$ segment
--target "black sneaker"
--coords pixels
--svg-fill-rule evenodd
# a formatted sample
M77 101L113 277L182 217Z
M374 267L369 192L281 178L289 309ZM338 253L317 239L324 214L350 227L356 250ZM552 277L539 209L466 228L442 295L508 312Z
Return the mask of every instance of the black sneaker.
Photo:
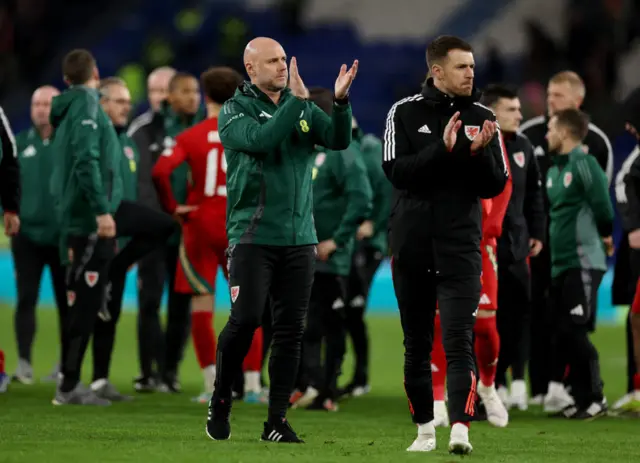
M150 393L156 391L156 383L153 377L145 377L141 376L133 379L134 390L139 393Z
M208 414L206 426L206 435L213 440L226 440L230 439L231 429L229 420L231 408L231 400L216 400L210 399L208 409Z
M574 419L576 417L580 410L579 409L575 404L572 404L567 406L561 410L557 412L553 413L548 416L553 417L554 417L570 419Z
M573 419L590 421L597 418L606 415L608 409L606 399L602 401L598 402L594 402L587 407L576 412L572 417Z
M304 440L299 439L287 420L283 419L282 421L272 424L268 422L264 422L264 430L261 437L261 441L266 441L282 443L304 443Z

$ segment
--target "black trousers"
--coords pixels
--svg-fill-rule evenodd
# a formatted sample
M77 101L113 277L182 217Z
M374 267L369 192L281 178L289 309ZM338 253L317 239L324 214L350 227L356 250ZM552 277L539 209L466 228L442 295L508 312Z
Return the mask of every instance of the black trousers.
M552 372L551 381L562 382L567 363L572 373L572 394L578 407L586 407L595 401L601 401L603 397L603 384L600 374L598 352L589 339L590 323L593 317L592 312L596 310L598 289L605 271L595 270L571 269L553 279L551 293L551 297L554 329L552 337Z
M524 380L526 363L529 356L531 305L531 285L529 269L526 259L512 264L498 266L498 300L497 325L500 338L500 350L496 378L496 385L506 385L506 371L511 366L512 380Z
M234 379L249 349L254 331L262 322L264 309L270 294L272 302L272 346L269 364L270 385L269 400L269 420L280 420L286 416L290 395L297 377L305 319L309 303L314 276L315 246L282 247L247 244L237 244L228 249L229 280L231 299L231 311L229 319L219 336L216 365L217 369L214 400L231 400Z
M11 248L14 264L17 292L17 302L14 323L19 358L31 363L32 359L32 346L36 331L36 311L42 275L45 266L49 266L58 315L61 347L64 340L62 334L67 312L67 306L64 269L60 262L58 246L39 245L21 233L11 239Z
M117 237L132 237L129 243L116 255L116 239L101 239L95 234L88 236L71 236L68 241L73 257L72 263L67 269L67 291L73 294L74 302L69 311L67 330L67 351L64 355L62 365L63 380L62 391L71 391L80 379L81 366L89 339L93 331L94 379L108 378L115 337L115 329L121 312L126 273L129 267L142 257L163 244L178 228L178 224L168 215L129 201L122 201L114 216ZM107 284L109 286L108 311L112 317L107 323L96 316L107 295Z
M347 332L351 338L353 345L355 360L355 368L352 385L365 386L369 381L369 340L367 327L365 319L365 315L370 287L373 279L383 258L382 252L360 241L352 258L352 266L347 285L347 305L345 325Z
M637 371L640 371L640 366L637 367L635 361L634 342L631 324L630 316L627 316L626 327L626 340L627 362L627 392L633 392L635 388L634 387L633 377ZM629 260L631 280L629 287L630 301L632 301L635 293L637 280L640 278L640 250L630 249L629 252Z
M532 295L531 306L531 322L529 360L529 374L532 397L546 394L551 375L549 360L551 353L551 334L552 330L549 299L551 284L551 263L549 249L545 246L539 255L530 259L531 277L531 291Z
M481 287L479 275L463 275L437 276L430 272L419 259L408 261L394 257L392 264L394 286L399 307L405 347L404 378L405 390L409 400L414 423L423 424L433 420L433 397L431 361L436 303L439 309L441 320L443 343L447 359L447 381L449 417L452 422L470 422L476 414L475 398L477 379L473 346L473 330L475 323L475 313L478 307Z
M138 299L139 307L137 323L138 352L141 375L146 378L161 376L165 380L171 381L178 376L178 370L189 336L191 316L190 311L191 295L177 293L174 288L179 245L166 245L150 254L138 262ZM160 318L161 302L166 281L168 288L166 335L163 331Z
M346 292L346 278L338 275L316 272L312 289L303 340L302 357L299 378L299 390L304 391L308 385L318 389L320 399L327 399L336 400L338 393L337 384L342 362L346 348L344 323L346 308L345 300ZM325 347L324 357L322 351L323 343Z

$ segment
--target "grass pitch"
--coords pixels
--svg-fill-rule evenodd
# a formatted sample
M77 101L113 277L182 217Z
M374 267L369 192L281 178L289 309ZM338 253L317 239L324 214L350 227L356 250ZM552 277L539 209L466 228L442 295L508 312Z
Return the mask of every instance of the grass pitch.
M334 462L385 463L403 461L454 462L462 459L447 454L448 430L438 428L438 449L428 454L411 454L405 451L415 437L415 428L411 423L402 384L403 349L399 321L393 316L369 318L372 343L372 391L369 395L343 403L338 413L292 410L288 418L307 445L284 445L261 443L259 439L266 412L266 406L236 403L232 416L232 439L227 442L213 442L205 436L206 406L193 403L189 399L201 391L201 377L191 347L180 371L184 392L178 395L136 395L134 402L101 409L85 407L53 407L53 386L45 384L30 386L12 384L7 394L0 394L0 462L59 462L88 461L111 462L266 462L273 459L279 463ZM640 420L607 417L591 422L574 422L547 418L538 407L526 412L512 412L509 427L497 430L486 423L474 423L470 429L474 452L468 459L479 462L640 462ZM600 327L595 339L600 350L606 393L611 403L624 393L624 329L620 327ZM121 390L132 393L132 379L138 372L134 313L124 313L120 322L111 378ZM56 316L52 309L38 312L38 329L33 358L37 379L48 374L58 355ZM9 373L15 368L16 356L12 308L2 306L0 310L0 345L5 351ZM85 363L84 380L91 379L91 356ZM216 327L221 330L226 316L217 316Z

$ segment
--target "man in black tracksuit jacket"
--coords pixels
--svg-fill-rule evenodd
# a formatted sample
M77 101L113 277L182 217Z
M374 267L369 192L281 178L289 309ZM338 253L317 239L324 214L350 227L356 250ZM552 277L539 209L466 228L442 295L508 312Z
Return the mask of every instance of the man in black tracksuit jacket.
M18 217L21 194L20 175L20 171L17 156L17 149L15 139L11 127L2 107L0 107L0 202L3 212L5 232L6 236L14 236L18 231L20 223Z
M516 92L505 86L493 85L483 90L482 102L494 110L501 129L510 166L512 192L502 226L502 234L498 241L498 304L497 319L500 338L500 353L496 378L496 385L506 386L506 371L511 366L512 374L510 404L523 409L527 408L526 386L524 379L529 346L531 299L531 281L528 260L529 256L535 256L541 251L546 233L546 217L540 172L531 144L527 138L516 132L522 118L519 99Z
M431 450L435 444L432 381L430 359L433 339L434 319L437 303L441 318L443 342L447 357L448 401L450 419L453 424L449 448L451 452L467 454L471 451L468 435L468 423L474 419L476 379L472 339L481 286L481 257L480 248L482 216L480 198L493 198L504 189L509 176L494 113L478 102L480 94L473 86L473 58L471 46L457 37L443 36L434 40L427 49L427 62L434 77L428 79L421 93L398 101L388 113L384 138L383 169L394 187L394 202L390 219L390 242L394 287L400 311L405 347L405 389L409 399L413 421L419 425L417 439L408 450Z

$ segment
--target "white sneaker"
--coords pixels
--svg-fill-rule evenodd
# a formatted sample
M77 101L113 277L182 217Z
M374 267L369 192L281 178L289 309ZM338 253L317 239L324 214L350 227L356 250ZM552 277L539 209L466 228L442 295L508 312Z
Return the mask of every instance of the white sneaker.
M311 404L319 395L319 391L313 387L309 386L306 390L304 394L301 396L293 403L292 408L305 408Z
M516 380L512 381L511 388L511 392L508 401L510 407L516 407L522 411L526 411L528 408L528 397L526 383L524 380Z
M486 386L480 382L477 389L478 394L482 400L486 410L487 416L487 420L493 425L499 427L506 427L508 423L508 413L495 388L496 385Z
M543 406L543 410L548 413L555 413L560 411L569 406L574 404L574 400L566 391L562 383L550 382L547 395L544 397Z
M543 405L544 400L544 396L543 394L539 394L529 399L529 405L531 405L538 406Z
M506 386L503 385L497 388L497 393L499 397L507 409L510 407L509 396L509 392Z
M434 401L434 418L433 425L436 427L440 426L443 427L449 427L450 422L449 419L447 407L445 401Z
M467 455L471 453L473 449L470 443L468 434L469 430L468 427L461 423L457 423L452 426L449 444L449 452L454 454L461 455Z
M612 409L614 410L618 410L623 408L633 401L634 399L634 393L627 393L619 399L613 405ZM640 399L640 395L639 393L639 397Z
M436 447L436 431L433 422L428 423L424 424L418 426L418 435L412 444L407 450L411 452L428 452L434 450Z

